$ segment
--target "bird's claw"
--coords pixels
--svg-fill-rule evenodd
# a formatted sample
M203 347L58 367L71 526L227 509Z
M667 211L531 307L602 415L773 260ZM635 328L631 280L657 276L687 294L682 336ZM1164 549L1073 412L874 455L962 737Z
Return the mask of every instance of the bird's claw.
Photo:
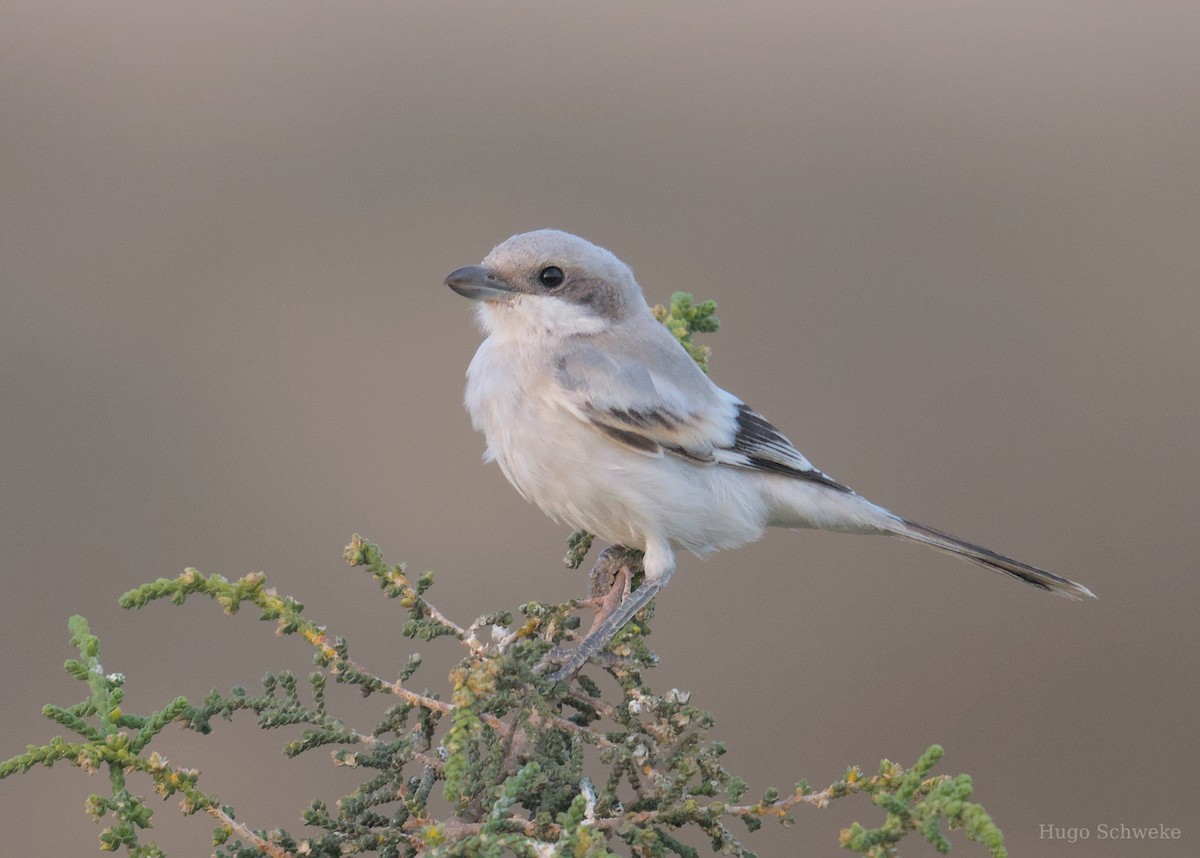
M567 680L580 670L585 663L597 656L623 626L627 623L655 597L661 588L661 584L643 581L642 585L631 593L623 589L625 596L605 617L597 617L598 621L574 650L569 650L566 660L551 677L555 682ZM542 662L548 666L548 661L556 650L552 650Z
M626 658L601 652L620 629L656 595L661 586L644 581L638 590L631 592L635 566L641 562L641 552L621 546L612 546L601 553L590 573L590 598L578 605L596 608L596 616L590 629L574 649L555 647L545 654L535 669L536 674L544 674L554 664L560 665L552 675L554 681L569 680L589 661L602 661L607 666L619 666L627 662Z

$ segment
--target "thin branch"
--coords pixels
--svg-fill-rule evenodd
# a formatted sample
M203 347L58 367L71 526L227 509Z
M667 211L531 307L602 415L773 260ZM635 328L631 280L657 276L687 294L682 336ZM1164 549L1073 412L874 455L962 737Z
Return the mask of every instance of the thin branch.
M770 815L782 817L797 805L804 804L821 809L827 807L832 800L852 793L869 789L872 779L864 779L856 783L830 785L822 791L804 794L798 791L784 798L769 804L739 805L724 805L721 815L727 817L761 816ZM670 811L650 810L613 817L607 817L595 820L594 826L599 829L610 830L618 828L626 824L638 825L657 822Z
M530 714L530 723L536 726L540 726L537 722L543 720L554 727L593 739L598 747L605 748L617 748L621 746L588 728L579 725L560 716L549 714L540 714L535 711Z
M572 691L569 695L572 699L597 711L610 719L616 726L621 726L621 719L617 708L605 701L599 698L591 698Z
M420 752L412 752L411 759L439 773L443 771L443 761Z
M452 630L455 637L470 649L473 654L480 654L485 651L486 647L474 637L474 626L466 630L451 620L426 599L420 595L421 602L434 620Z
M423 695L405 688L400 681L388 681L368 670L350 657L337 654L328 642L328 634L318 633L309 638L313 645L324 650L332 658L343 661L357 672L375 679L385 690L413 705L446 714L451 714L457 708L454 704ZM617 747L614 743L573 722L559 716L545 715L545 720L556 727L581 735L593 736L600 747ZM501 734L507 736L512 732L512 725L489 713L482 713L481 717L484 722Z
M209 814L234 832L243 840L251 843L257 848L272 858L297 858L294 854L277 845L272 843L258 835L243 823L228 815L219 805L209 805L205 809Z
M331 671L336 675L336 661L342 661L358 673L372 678L383 688L412 705L447 714L455 710L452 704L408 690L398 681L386 680L369 670L347 655L339 654L329 642L329 635L323 631L307 634L306 638L335 664Z

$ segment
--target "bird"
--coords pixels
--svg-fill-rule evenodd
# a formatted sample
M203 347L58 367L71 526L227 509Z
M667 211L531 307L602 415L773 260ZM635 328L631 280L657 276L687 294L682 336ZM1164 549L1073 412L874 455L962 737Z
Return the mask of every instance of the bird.
M644 582L624 599L588 633L553 678L570 677L667 584L676 567L677 549L703 556L754 541L769 527L883 535L922 544L1069 599L1096 598L1086 586L905 518L864 497L814 466L778 428L738 397L716 385L653 313L631 269L610 251L563 230L541 229L514 235L493 248L479 264L458 268L446 277L443 285L474 302L485 337L468 368L464 402L474 427L486 437L485 461L494 461L519 494L557 522L598 535L612 545L643 551Z

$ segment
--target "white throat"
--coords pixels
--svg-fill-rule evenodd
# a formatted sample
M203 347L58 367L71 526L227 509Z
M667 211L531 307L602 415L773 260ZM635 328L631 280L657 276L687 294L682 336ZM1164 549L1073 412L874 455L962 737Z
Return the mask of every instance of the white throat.
M477 307L477 318L484 331L496 339L524 341L549 338L558 339L573 335L597 333L609 325L608 321L596 315L587 308L567 301L542 296L518 295L507 302L480 302Z

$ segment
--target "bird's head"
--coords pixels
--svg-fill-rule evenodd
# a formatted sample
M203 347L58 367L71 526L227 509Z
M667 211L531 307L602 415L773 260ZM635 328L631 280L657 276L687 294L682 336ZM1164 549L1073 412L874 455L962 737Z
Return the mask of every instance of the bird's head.
M629 267L608 251L574 235L556 230L545 229L515 235L494 248L479 265L466 266L451 273L444 281L454 292L478 302L480 322L489 333L516 336L564 336L597 333L649 309Z

